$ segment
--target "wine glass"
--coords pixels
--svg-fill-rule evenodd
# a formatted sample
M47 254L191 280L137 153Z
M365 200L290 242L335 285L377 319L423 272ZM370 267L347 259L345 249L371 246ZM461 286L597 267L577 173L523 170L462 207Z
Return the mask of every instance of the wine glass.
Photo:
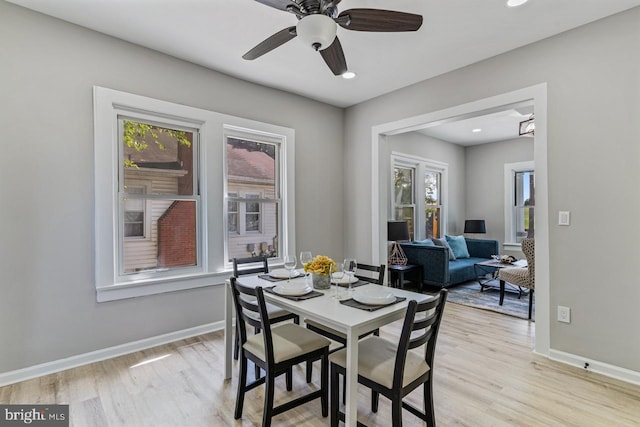
M295 269L297 263L295 255L286 255L284 258L284 266L287 271L288 269L289 275L288 281L289 283L294 269Z
M313 258L312 253L309 251L304 251L300 252L300 261L303 267L307 264L311 262L312 262ZM310 274L309 273L305 273L305 282L307 282Z
M331 281L335 287L334 292L331 298L338 299L342 299L342 293L340 284L344 276L344 271L338 268L337 264L330 264L330 275Z
M343 262L343 272L347 275L348 279L348 291L350 295L353 290L352 286L353 278L356 272L357 267L357 263L355 259L351 258L345 258Z

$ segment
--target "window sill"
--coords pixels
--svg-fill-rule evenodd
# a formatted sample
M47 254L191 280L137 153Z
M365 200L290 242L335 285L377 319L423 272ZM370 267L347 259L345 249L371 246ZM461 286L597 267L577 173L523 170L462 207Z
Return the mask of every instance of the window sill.
M507 250L514 250L518 251L521 250L521 244L519 243L505 243L507 242L503 243L503 248Z
M232 271L224 271L216 273L206 273L184 276L150 280L146 280L108 285L100 285L96 286L97 298L98 303L138 297L198 288L219 285L223 284L231 275Z

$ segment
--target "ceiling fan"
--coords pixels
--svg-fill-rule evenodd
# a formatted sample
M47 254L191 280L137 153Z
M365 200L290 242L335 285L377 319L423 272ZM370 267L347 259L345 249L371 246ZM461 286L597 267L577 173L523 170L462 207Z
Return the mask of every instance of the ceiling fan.
M347 10L339 13L337 7L341 0L255 0L258 2L271 7L294 14L299 20L297 25L286 28L270 36L243 55L244 60L253 60L265 54L291 40L297 36L314 49L319 52L327 65L336 76L341 75L348 71L346 61L342 47L336 34L338 25L349 30L375 32L393 32L416 31L421 27L423 19L420 15L388 10L360 8Z

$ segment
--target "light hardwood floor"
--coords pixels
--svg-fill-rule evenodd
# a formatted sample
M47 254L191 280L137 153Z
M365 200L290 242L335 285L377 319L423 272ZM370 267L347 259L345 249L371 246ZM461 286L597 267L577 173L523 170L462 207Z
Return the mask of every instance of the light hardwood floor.
M437 345L434 384L436 418L439 426L608 426L640 426L640 387L550 361L531 352L535 325L527 321L448 302ZM232 381L223 381L223 333L217 332L0 388L0 403L69 403L72 426L251 426L261 424L263 387L247 393L243 418L237 421L233 419L237 374ZM274 418L274 426L327 426L329 420L321 417L319 401L314 401ZM360 389L359 420L371 426L388 426L390 409L385 398L381 398L379 413L370 413L368 391ZM304 372L301 367L294 374L294 394L309 387L304 380ZM398 334L401 325L397 322L382 329L381 335L391 339ZM284 378L278 378L277 403L290 398L284 388ZM416 417L404 411L404 426L423 426ZM421 407L421 388L408 397ZM314 371L314 384L319 383L317 367Z

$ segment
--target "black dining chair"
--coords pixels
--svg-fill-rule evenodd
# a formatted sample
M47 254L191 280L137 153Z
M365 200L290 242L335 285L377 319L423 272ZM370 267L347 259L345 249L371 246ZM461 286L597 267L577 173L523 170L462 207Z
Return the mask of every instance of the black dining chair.
M238 258L233 258L233 276L237 278L243 276L262 273L267 274L269 271L267 257L261 256L256 257ZM270 323L273 324L288 320L293 320L295 324L299 324L299 316L281 308L267 303L267 310ZM234 342L234 359L238 361L239 340L237 332ZM242 266L251 264L255 265L247 268L239 268ZM256 371L256 377L260 374ZM255 333L260 332L257 329Z
M328 416L328 368L329 340L299 325L286 323L273 327L268 317L267 309L262 288L242 286L233 276L230 281L240 335L239 363L240 367L234 419L242 418L245 393L265 383L262 427L271 426L272 417L320 397L323 418ZM274 402L275 377L286 373L286 389L292 391L292 367L303 362L321 360L321 385L319 389L275 407ZM247 384L248 359L265 371L265 376ZM248 337L246 328L247 324L259 329L260 333Z
M375 266L358 263L355 276L360 280L379 285L383 285L384 283L385 265ZM346 346L347 340L346 334L335 330L327 326L315 321L307 319L305 321L307 328L328 338L341 344L341 346L330 351L334 352ZM307 382L311 382L312 374L312 364L307 364L307 376L306 378ZM379 335L379 329L363 334L359 338L361 339L371 334Z
M435 427L435 418L433 400L433 364L437 338L448 291L444 288L434 299L419 303L414 300L409 302L399 341L395 343L373 335L358 342L358 383L371 389L371 409L374 413L378 411L379 394L390 399L392 408L391 425L397 427L402 426L402 408L406 409L424 421L430 427ZM331 384L337 384L339 375L346 376L346 349L342 349L330 355L331 369ZM337 427L340 420L344 421L344 414L339 411L339 388L331 387L331 427ZM420 385L424 385L423 396L423 412L402 399ZM423 346L427 347L418 351L411 351Z

